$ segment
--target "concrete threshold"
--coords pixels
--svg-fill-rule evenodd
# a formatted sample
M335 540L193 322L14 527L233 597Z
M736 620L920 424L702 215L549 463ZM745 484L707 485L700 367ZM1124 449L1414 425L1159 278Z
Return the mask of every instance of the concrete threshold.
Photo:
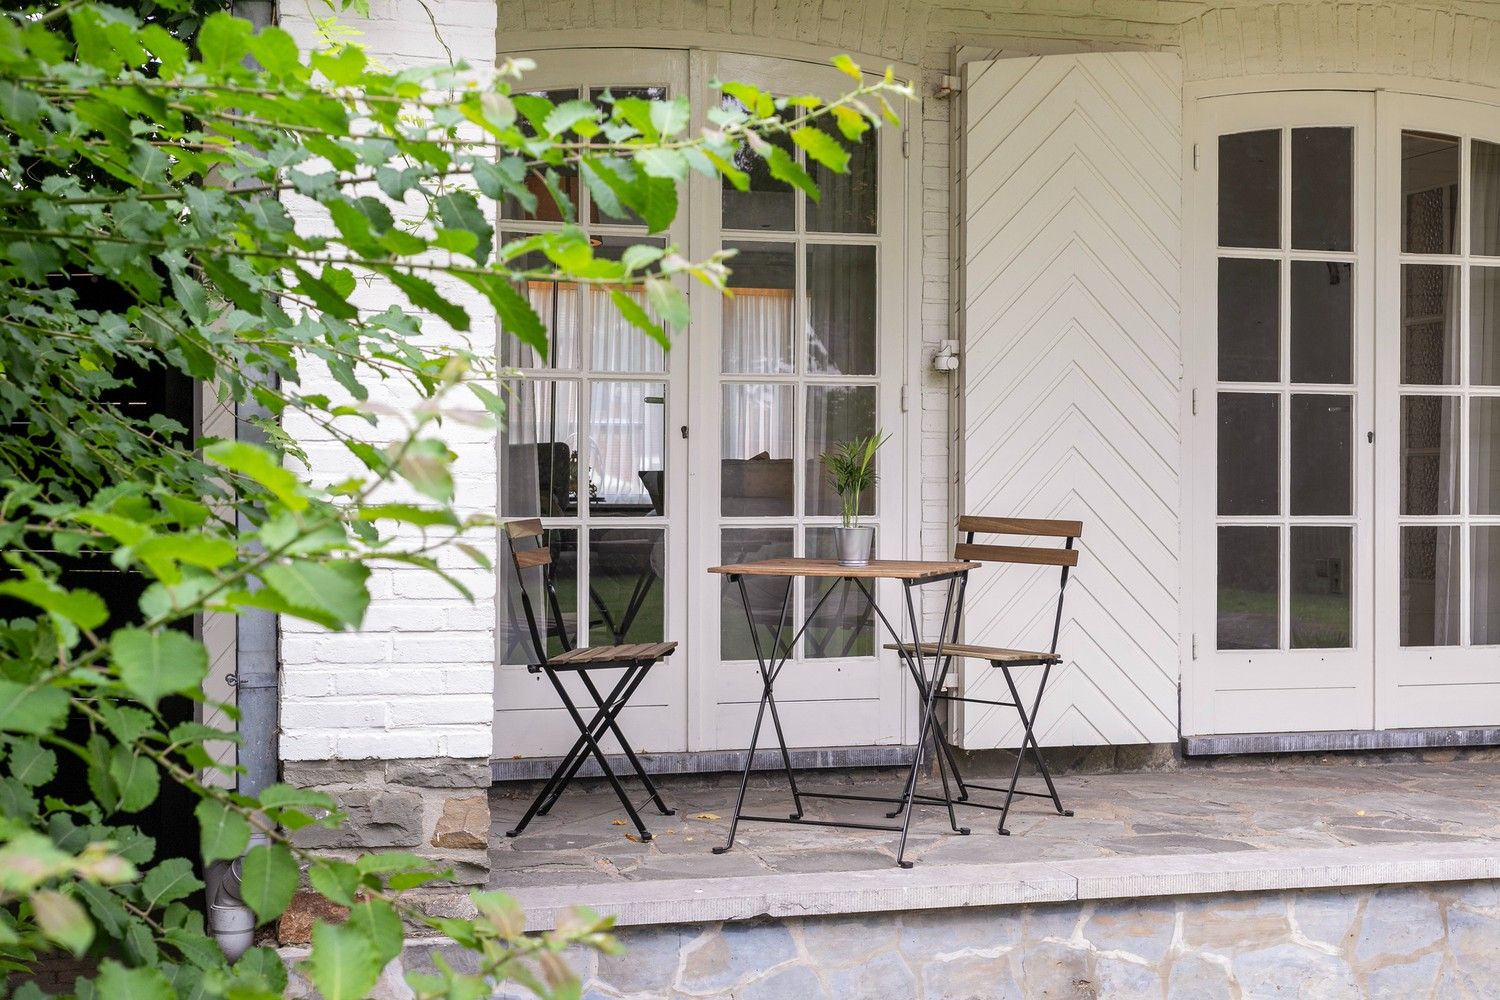
M612 882L604 884L525 888L511 891L525 909L528 930L550 930L568 908L581 905L615 917L619 926L675 924L949 908L1011 906L1021 904L1475 880L1500 878L1500 841L1466 843L1412 843L1143 857L1136 856L1006 864L934 864L863 871Z

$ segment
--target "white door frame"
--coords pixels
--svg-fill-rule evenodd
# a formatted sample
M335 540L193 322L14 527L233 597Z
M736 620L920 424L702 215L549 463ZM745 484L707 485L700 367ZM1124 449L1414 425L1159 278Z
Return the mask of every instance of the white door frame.
M1184 327L1185 571L1183 666L1184 696L1182 730L1184 734L1369 728L1373 720L1374 603L1372 573L1374 474L1366 433L1374 425L1374 102L1370 94L1310 92L1219 96L1189 102L1184 281L1186 323ZM1354 393L1356 397L1352 441L1354 516L1314 519L1320 524L1353 524L1353 648L1349 650L1288 650L1287 524L1310 520L1288 518L1289 375L1286 358L1288 338L1288 262L1293 259L1348 260L1355 265ZM1283 404L1279 410L1280 516L1264 522L1280 525L1280 650L1217 651L1217 349L1217 259L1222 255L1280 257L1280 343ZM1305 251L1219 252L1217 234L1218 136L1227 133L1321 125L1354 127L1354 251L1350 254ZM1283 132L1280 217L1285 247L1290 201L1288 131ZM1272 383L1244 388L1275 389Z

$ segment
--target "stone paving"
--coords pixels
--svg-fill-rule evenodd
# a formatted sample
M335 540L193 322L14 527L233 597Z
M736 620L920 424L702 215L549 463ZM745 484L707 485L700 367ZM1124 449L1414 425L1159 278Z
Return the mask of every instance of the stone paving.
M1500 760L1486 754L1467 759L1448 751L1417 759L1350 757L1240 760L1146 772L1061 775L1057 785L1073 817L1056 816L1045 800L1020 800L1010 817L1011 837L996 836L993 812L962 808L958 821L973 828L971 837L952 834L942 807L923 807L914 818L907 856L923 866L1204 854L1386 844L1500 841ZM576 782L549 816L539 817L519 839L503 835L524 809L534 786L496 786L492 793L492 888L583 885L623 881L787 873L833 873L887 868L895 864L895 834L742 822L734 851L718 857L709 850L724 841L738 779L719 776L664 779L660 784L676 816L645 814L655 839L640 844L608 786L598 781ZM801 773L803 786L888 795L901 784L898 771ZM746 809L773 815L785 812L790 796L772 773L753 774ZM809 816L882 822L880 805L809 799ZM969 775L965 776L993 784L995 775Z

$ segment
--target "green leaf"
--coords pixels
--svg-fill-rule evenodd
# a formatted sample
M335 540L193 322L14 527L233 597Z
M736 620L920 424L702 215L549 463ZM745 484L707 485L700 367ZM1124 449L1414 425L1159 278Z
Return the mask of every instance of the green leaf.
M211 71L222 71L241 61L248 52L252 26L249 21L221 12L216 12L205 19L197 35L197 43L203 67Z
M277 844L254 846L245 857L240 895L256 914L259 923L264 923L280 915L290 902L298 884L298 867L285 845Z
M91 591L80 589L67 590L48 581L38 578L23 580L7 580L0 583L0 596L10 596L23 600L84 629L93 629L104 623L108 616L107 609L102 599Z
M279 955L270 947L261 946L249 949L233 966L235 972L239 975L261 980L268 986L273 995L280 995L285 991L287 984L287 973L286 968Z
M506 276L501 274L486 275L459 273L459 278L485 295L497 311L503 332L511 334L538 352L542 358L546 358L549 344L548 331L529 301L515 289Z
M627 321L664 347L670 347L669 339L660 324L656 323L638 301L628 293L620 289L611 289L610 294L611 299L616 308Z
M802 126L792 130L791 137L794 143L805 151L809 158L835 172L841 174L847 172L850 154L837 140L821 129L810 126Z
M263 28L249 40L249 47L253 56L268 73L275 75L296 75L292 72L301 69L300 53L296 43L290 34L276 26L272 25Z
M347 924L363 931L371 942L382 965L396 958L402 951L404 934L401 919L390 903L380 899L372 899L359 903L352 908Z
M443 508L430 508L407 504L379 504L360 507L355 515L361 520L368 521L390 520L421 527L443 526L458 527L461 523L458 517L450 510Z
M639 181L640 203L637 210L644 220L650 233L662 232L669 227L675 218L678 207L676 184L669 178L646 176Z
M690 119L690 104L686 96L679 96L669 100L652 101L650 111L652 122L659 134L664 138L671 138L687 127Z
M301 488L296 476L281 465L272 452L256 445L238 441L223 441L204 448L205 457L229 469L242 474L263 486L288 508L297 511L304 510L308 504L307 498L301 494Z
M436 197L434 204L443 227L451 229L466 230L476 235L476 247L468 254L477 264L484 265L491 254L493 242L493 230L480 206L472 194L466 191L456 191Z
M161 907L175 900L186 898L203 887L203 883L194 875L192 862L184 858L170 858L155 866L144 878L141 891L145 902L153 908Z
M42 735L59 727L66 717L70 702L66 691L53 687L41 687L34 689L13 682L0 680L0 732L15 732Z
M361 562L347 560L320 563L303 561L266 566L262 571L263 580L290 604L316 614L332 628L357 627L362 620L370 599L366 587L369 571Z
M782 146L774 145L769 147L765 158L770 172L773 177L791 185L802 191L816 203L820 200L819 190L808 173L792 157Z
M201 856L206 863L222 859L227 860L237 858L244 852L250 833L250 826L244 817L213 799L202 799L194 811L200 827Z
M330 925L319 920L313 930L311 955L303 965L314 985L326 1000L357 1000L366 996L375 985L383 965L374 944L363 930L347 925Z
M154 707L163 696L199 688L209 668L207 653L202 644L175 630L148 631L134 628L118 629L111 638L111 656L124 684L143 702Z
M309 867L308 872L309 880L314 889L331 901L346 906L354 906L359 883L360 875L355 865L334 859L320 859Z
M95 931L92 921L83 907L75 898L55 890L41 889L30 894L29 899L38 925L47 939L65 948L75 956L79 956L86 951L93 939Z
M129 746L119 745L112 748L108 771L118 790L119 796L118 810L129 813L141 811L157 799L160 783L160 774L156 764L146 756L134 753Z
M573 128L583 122L594 122L600 113L599 109L589 101L580 99L566 100L555 106L547 115L543 123L543 129L547 135L556 135ZM579 134L592 135L597 130L587 129Z
M651 310L673 327L683 328L691 322L691 312L685 294L667 278L653 276L646 279L645 284L648 304Z
M36 787L44 784L52 779L56 772L57 759L54 751L42 747L38 741L31 739L21 739L13 742L10 747L9 764L9 774L22 784L29 787Z
M100 1000L132 1000L136 998L151 998L155 1000L176 1000L178 993L164 972L157 968L147 967L127 968L113 959L105 959L100 967L100 973L94 984L95 996Z
M636 158L645 173L649 176L683 181L687 179L688 164L683 154L677 150L663 149L646 149L636 154Z
M859 83L863 83L863 75L860 66L847 55L841 54L834 57L832 61L834 66Z
M471 327L470 317L462 307L446 299L430 281L399 268L382 266L372 268L386 277L404 293L414 308L434 314L458 332L468 331Z
M335 800L328 794L314 790L285 784L273 784L262 790L257 797L261 805L267 808L299 807L330 810L338 808Z

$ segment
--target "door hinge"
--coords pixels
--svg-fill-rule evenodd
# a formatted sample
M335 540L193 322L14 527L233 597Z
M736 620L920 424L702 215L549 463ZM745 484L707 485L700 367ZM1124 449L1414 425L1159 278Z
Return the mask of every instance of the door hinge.
M1194 143L1192 149L1192 167L1194 171L1197 171L1199 167L1199 143Z
M1191 659L1194 660L1198 659L1198 638L1195 632L1191 637Z
M1197 416L1198 411L1198 393L1196 388L1191 390L1191 415Z
M900 410L904 413L909 411L909 384L902 383L900 390Z
M903 127L901 131L901 145L903 158L909 158L910 154L909 143L909 128Z

